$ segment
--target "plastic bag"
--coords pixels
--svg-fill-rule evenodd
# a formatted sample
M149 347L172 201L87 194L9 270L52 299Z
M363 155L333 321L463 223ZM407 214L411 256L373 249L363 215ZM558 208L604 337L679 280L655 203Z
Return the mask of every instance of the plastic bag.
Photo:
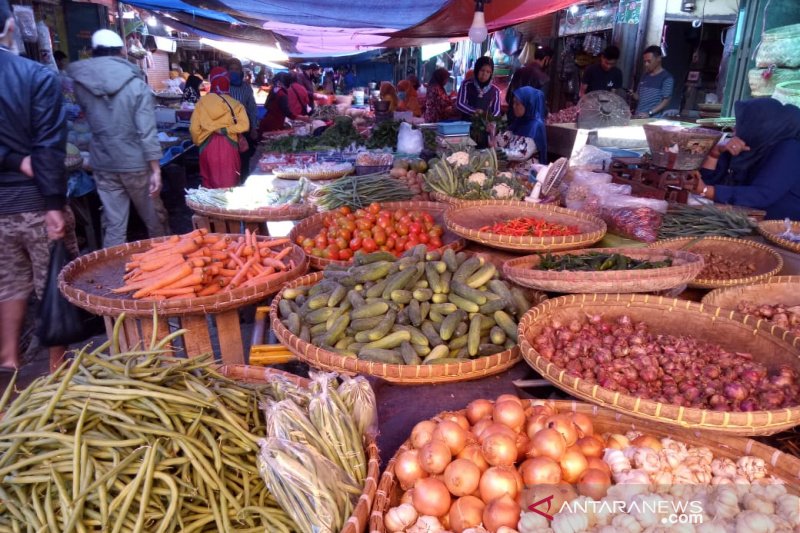
M313 447L277 438L269 438L259 441L260 449L257 459L259 472L267 487L277 502L293 520L301 533L335 533L340 531L350 516L363 489L344 473L342 469L323 456Z
M339 385L338 392L343 402L352 415L358 429L362 435L368 435L377 436L378 428L378 414L375 395L369 382L362 376L357 376L353 379L348 376L342 376L342 383Z
M638 207L619 207L613 208L603 207L601 216L608 226L608 231L617 235L628 238L649 243L655 242L658 238L658 234L663 220L663 214L648 207L642 206Z
M23 41L29 43L37 43L38 39L38 30L33 9L31 6L15 5L13 7L13 13L16 20L16 28Z
M398 136L397 151L400 153L412 155L418 155L424 149L424 141L422 131L413 129L411 125L404 121L400 126Z
M38 336L43 346L63 346L82 341L102 330L103 326L102 319L92 315L68 302L60 292L58 286L58 275L63 268L70 260L69 254L62 238L51 244L48 276L40 309L40 324L38 330Z
M576 155L570 158L569 165L572 168L583 168L593 170L604 170L608 168L611 162L612 154L594 146L588 145L584 145Z

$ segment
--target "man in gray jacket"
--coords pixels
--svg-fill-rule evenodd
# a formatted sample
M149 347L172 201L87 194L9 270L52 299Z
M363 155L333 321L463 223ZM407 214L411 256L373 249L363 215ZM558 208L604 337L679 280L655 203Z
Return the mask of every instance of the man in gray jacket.
M93 58L70 64L67 72L74 81L76 97L86 114L92 130L90 156L99 195L103 205L104 247L126 243L130 201L146 225L150 238L165 235L166 229L156 207L156 202L160 203L161 178L159 161L163 154L158 140L152 90L145 82L141 69L124 58L125 49L122 39L111 30L98 30L92 37Z

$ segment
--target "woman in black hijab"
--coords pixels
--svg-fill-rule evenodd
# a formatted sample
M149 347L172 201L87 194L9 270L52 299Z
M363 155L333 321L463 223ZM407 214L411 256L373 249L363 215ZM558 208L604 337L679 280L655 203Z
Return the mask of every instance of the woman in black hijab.
M800 220L800 179L797 172L800 167L800 109L793 105L784 104L772 98L757 98L735 103L736 128L735 136L726 142L715 147L704 163L696 192L716 202L766 210L768 219L784 219Z
M203 81L203 79L194 72L193 72L186 81L183 96L183 101L191 103L196 103L200 98L200 91Z
M493 116L499 116L501 112L501 104L500 91L492 82L494 66L491 57L481 56L475 63L473 71L474 75L472 79L463 82L459 91L456 106L466 120L470 120L478 112L487 112Z

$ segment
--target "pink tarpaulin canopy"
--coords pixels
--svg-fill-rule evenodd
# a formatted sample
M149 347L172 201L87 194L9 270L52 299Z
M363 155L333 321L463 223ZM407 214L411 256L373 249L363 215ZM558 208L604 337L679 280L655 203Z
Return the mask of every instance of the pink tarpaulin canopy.
M338 28L316 27L277 22L266 22L263 27L283 36L296 39L296 51L301 54L334 55L345 53L355 53L372 49L381 46L386 39L386 34L394 31L386 28Z

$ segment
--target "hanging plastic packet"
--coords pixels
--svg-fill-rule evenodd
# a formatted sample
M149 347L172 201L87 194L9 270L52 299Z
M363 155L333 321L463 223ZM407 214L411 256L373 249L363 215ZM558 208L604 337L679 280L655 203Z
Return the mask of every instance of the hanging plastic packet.
M376 437L378 432L378 414L375 395L370 383L362 376L356 376L354 379L347 376L342 376L342 382L339 386L338 391L343 403L347 407L353 418L359 431L363 435L368 435Z

